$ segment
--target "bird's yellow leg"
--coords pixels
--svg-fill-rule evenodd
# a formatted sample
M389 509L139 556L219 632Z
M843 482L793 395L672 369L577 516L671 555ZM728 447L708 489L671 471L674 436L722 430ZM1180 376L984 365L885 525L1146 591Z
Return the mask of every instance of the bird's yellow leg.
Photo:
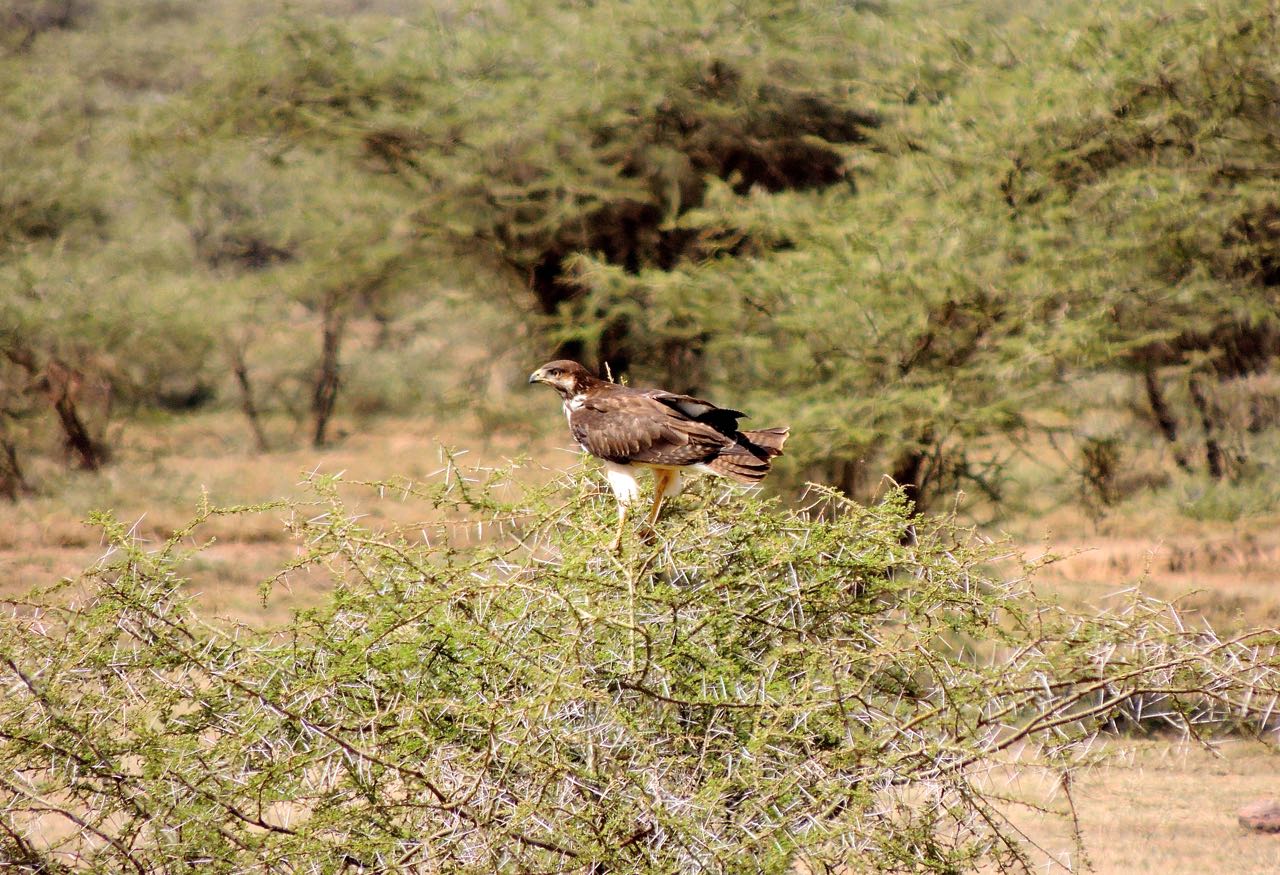
M647 523L650 528L655 524L660 512L661 506L666 493L677 475L674 471L662 469L654 469L655 483L653 504L649 513Z
M628 507L625 503L619 502L618 507L619 518L616 534L610 546L610 550L615 553L619 553L621 549L622 540Z

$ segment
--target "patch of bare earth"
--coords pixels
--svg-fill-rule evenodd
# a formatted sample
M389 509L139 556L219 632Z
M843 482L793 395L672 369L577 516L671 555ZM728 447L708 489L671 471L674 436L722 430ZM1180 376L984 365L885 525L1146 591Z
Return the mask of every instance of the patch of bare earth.
M447 463L442 447L466 447L459 460L467 465L498 467L525 456L554 467L566 467L578 458L567 451L568 433L545 438L526 429L492 429L465 417L443 422L423 419L384 420L365 428L348 427L345 436L323 451L304 446L259 455L250 451L243 424L231 413L196 417L150 429L122 442L113 463L98 473L65 475L59 490L11 504L0 503L0 597L17 598L31 589L74 578L104 555L105 547L100 531L85 522L92 511L109 510L143 542L159 545L191 521L205 493L213 505L244 505L307 497L305 481L313 475L338 474L351 481L379 481L400 477L426 482ZM191 590L209 613L260 626L288 619L293 610L315 604L328 586L315 575L292 574L280 581L264 604L258 587L298 555L299 547L287 529L289 509L271 508L256 512L210 519L199 531L200 552L187 564ZM358 486L342 491L350 509L371 526L409 525L426 519L431 510L422 502Z
M1036 585L1042 593L1049 587L1070 603L1106 606L1106 596L1131 586L1139 586L1144 593L1177 602L1189 618L1203 620L1224 633L1248 627L1280 625L1280 527L1258 527L1249 530L1233 532L1206 530L1147 537L1138 535L1100 534L1090 538L1056 539L1048 546L1049 551L1063 558L1039 572ZM1031 556L1044 551L1044 544L1029 548Z
M1269 745L1235 740L1217 746L1212 753L1196 746L1161 740L1139 741L1127 740L1110 743L1106 764L1075 772L1070 783L1083 840L1083 851L1094 872L1103 875L1253 875L1280 872L1280 836L1248 831L1238 824L1237 811L1257 798L1277 795L1280 785L1280 755ZM1071 836L1069 806L1057 781L1032 777L1019 778L998 778L1009 795L1055 812L1049 815L1012 805L1006 809L1013 820L1040 848L1033 854L1046 872L1087 871Z

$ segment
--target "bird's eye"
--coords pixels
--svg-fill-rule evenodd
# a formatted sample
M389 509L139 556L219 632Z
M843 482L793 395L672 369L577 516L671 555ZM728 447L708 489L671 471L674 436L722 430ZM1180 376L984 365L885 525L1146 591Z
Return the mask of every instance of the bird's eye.
M557 368L553 368L548 370L548 375L553 376L559 376L561 373L561 369Z

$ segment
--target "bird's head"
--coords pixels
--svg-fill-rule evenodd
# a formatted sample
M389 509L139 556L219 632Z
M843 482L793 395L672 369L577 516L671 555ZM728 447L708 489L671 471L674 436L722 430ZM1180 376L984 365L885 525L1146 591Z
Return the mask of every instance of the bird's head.
M558 360L547 363L533 372L529 377L529 383L544 383L553 387L566 399L583 392L596 379L588 370L579 363L569 360Z

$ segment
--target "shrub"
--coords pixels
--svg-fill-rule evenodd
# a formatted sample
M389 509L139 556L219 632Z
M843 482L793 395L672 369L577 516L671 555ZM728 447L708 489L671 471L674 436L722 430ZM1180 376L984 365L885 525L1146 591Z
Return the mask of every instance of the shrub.
M1277 700L1274 632L1226 640L1182 627L1168 605L1134 596L1125 608L1100 618L1074 615L1037 598L1022 578L1004 579L990 571L1008 552L942 521L915 520L915 541L903 543L912 516L900 493L869 509L819 491L820 515L707 490L679 500L652 545L629 540L621 557L607 552L613 502L583 475L520 493L499 472L482 478L449 464L436 483L375 483L382 495L424 502L433 523L371 531L344 505L336 479L314 479L308 500L275 505L303 550L280 578L312 569L333 576L331 597L282 628L254 631L199 617L185 592L185 569L210 518L265 509L201 507L192 524L150 549L108 514L96 516L111 549L84 577L84 596L33 595L0 625L0 757L0 860L44 871L243 871L270 863L307 871L404 868L417 871L786 872L797 866L953 872L983 864L1027 872L1032 864L982 776L1002 755L1034 743L1048 767L1068 770L1096 734L1139 704L1186 733L1260 725Z

